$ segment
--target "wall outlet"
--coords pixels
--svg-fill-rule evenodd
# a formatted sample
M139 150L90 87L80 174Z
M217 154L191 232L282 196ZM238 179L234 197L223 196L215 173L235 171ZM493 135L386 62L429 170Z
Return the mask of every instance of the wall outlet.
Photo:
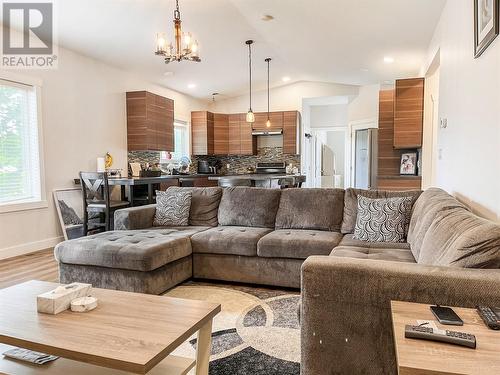
M448 126L448 122L447 118L441 118L440 122L440 126L442 129L446 129Z
M230 163L226 164L226 169L228 169L229 171L230 167L230 164L228 164Z

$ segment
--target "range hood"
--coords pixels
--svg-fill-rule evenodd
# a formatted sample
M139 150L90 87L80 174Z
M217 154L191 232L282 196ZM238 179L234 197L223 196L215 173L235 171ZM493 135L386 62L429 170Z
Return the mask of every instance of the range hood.
M255 136L266 136L279 135L283 134L283 130L282 129L278 129L268 130L270 131L252 129L252 135Z

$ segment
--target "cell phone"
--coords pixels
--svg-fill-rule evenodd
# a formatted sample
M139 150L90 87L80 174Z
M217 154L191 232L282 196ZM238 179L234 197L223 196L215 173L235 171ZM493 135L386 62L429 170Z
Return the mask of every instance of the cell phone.
M462 326L463 322L459 316L455 313L453 309L437 305L430 307L431 311L441 324L447 325L451 325Z

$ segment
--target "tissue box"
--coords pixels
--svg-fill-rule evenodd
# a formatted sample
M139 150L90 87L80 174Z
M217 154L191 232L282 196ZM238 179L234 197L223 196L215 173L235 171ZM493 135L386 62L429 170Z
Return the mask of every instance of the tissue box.
M71 301L77 298L87 296L91 293L92 284L76 283L70 283L72 284L62 285L51 291L41 294L37 296L37 311L41 313L53 314L57 314L70 308Z

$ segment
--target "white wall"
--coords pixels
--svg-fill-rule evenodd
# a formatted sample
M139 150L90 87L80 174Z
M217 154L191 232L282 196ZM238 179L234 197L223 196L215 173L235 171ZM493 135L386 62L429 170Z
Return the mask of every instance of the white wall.
M426 73L437 51L440 51L439 116L448 120L448 128L439 130L437 146L441 156L437 163L437 185L445 189L470 205L480 215L496 220L500 219L500 60L500 37L495 40L480 58L473 59L473 2L468 0L452 0L446 4L429 49L427 63L422 69L422 75Z
M319 82L307 82L303 81L274 88L270 90L270 105L271 111L302 110L302 102L304 98L311 98L337 96L352 95L357 95L359 90L358 86ZM243 95L223 100L219 100L212 104L210 110L214 112L227 113L242 113L248 111L249 101L248 93ZM254 112L262 112L267 111L267 90L252 92L252 105Z
M346 127L348 124L348 104L337 104L333 105L327 105L311 106L310 113L310 124L311 128L334 127Z
M359 94L350 102L348 116L350 123L369 120L372 120L378 123L379 106L379 92L382 87L378 84L373 85L363 86L359 87Z
M59 188L72 187L72 179L78 176L79 170L96 170L96 157L110 152L116 161L114 167L127 169L127 149L125 91L146 90L174 99L175 103L175 118L183 120L190 120L190 111L204 109L207 104L187 96L141 80L133 75L80 55L65 49L59 48L59 66L57 70L16 71L16 74L37 77L43 81L42 96L44 157L45 167L45 181L48 204L48 208L8 213L0 213L0 258L11 256L52 246L60 240L62 235L52 197L52 190Z

